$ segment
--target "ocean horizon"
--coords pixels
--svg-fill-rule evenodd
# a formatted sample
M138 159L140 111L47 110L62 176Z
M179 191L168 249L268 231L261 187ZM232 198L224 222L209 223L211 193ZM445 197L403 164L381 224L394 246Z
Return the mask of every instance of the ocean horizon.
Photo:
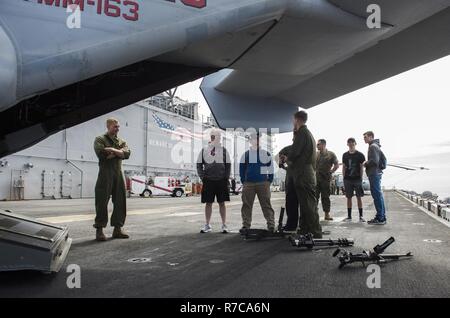
M407 158L400 161L402 164L428 168L430 170L424 170L408 171L392 167L388 167L385 171L383 178L383 186L387 188L393 188L414 191L420 194L426 191L430 191L434 194L438 195L440 199L444 199L450 197L450 153L443 153L441 154L423 155Z

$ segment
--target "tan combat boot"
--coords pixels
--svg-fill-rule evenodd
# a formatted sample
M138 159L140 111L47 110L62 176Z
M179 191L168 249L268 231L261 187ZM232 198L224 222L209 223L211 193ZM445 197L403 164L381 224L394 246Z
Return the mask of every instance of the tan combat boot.
M115 227L113 231L113 233L112 238L121 239L128 239L129 237L129 235L124 232L121 227Z
M334 219L330 216L330 212L325 212L325 216L324 219L328 221L332 221Z
M101 228L97 228L96 231L96 240L99 241L105 241L107 240L105 234L104 236L103 229Z

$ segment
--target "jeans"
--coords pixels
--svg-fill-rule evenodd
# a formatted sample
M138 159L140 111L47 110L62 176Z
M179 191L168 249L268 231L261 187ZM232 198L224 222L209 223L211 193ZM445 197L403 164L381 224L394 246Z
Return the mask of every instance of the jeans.
M385 206L382 189L381 188L381 184L382 174L377 174L369 176L369 178L371 195L372 195L376 211L377 211L375 218L380 221L385 221L386 219L386 215Z

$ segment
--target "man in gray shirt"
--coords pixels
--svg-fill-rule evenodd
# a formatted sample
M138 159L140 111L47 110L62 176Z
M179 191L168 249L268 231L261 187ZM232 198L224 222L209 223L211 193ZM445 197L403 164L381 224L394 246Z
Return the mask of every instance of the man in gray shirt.
M228 184L231 168L231 162L230 157L226 149L221 144L221 132L218 130L212 130L210 137L211 139L209 145L202 150L199 155L197 161L197 172L203 183L201 198L201 203L206 203L205 210L205 217L206 221L200 232L205 233L211 232L210 220L212 213L212 205L216 197L219 205L219 209L222 221L222 225L221 229L223 233L229 233L226 224L226 210L225 201L230 201Z

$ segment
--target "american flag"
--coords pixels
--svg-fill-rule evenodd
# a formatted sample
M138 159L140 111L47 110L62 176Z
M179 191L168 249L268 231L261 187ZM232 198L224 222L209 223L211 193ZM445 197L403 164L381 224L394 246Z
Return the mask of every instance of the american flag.
M159 117L155 114L152 115L155 121L159 127L160 128L165 130L174 131L175 131L175 127L167 122L166 122Z
M174 137L180 140L183 140L189 142L191 138L194 138L201 139L204 137L203 133L193 133L189 130L183 127L176 127L173 125L165 121L158 116L154 113L153 112L152 116L154 119L159 128L169 133Z

